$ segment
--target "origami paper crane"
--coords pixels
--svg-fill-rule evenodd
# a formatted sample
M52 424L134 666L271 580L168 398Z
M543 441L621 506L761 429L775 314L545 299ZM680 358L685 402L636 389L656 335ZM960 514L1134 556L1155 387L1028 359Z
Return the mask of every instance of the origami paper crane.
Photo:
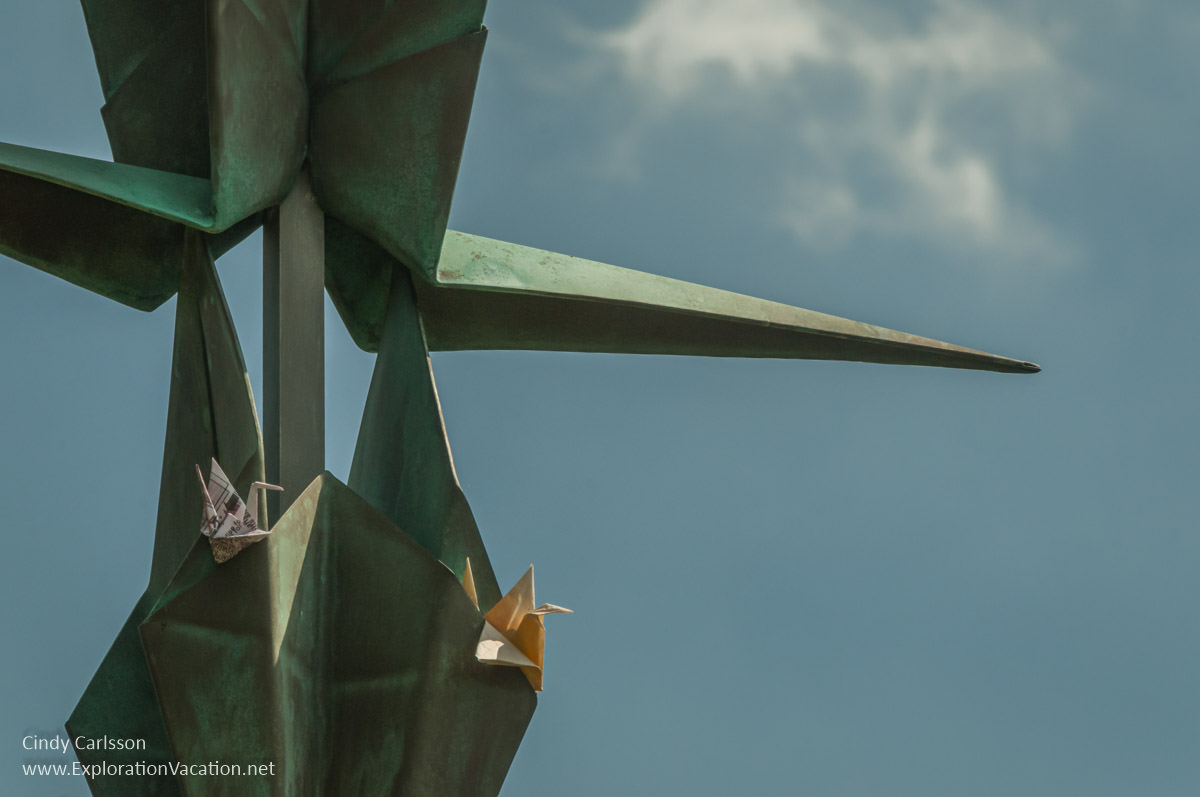
M265 528L258 528L258 490L263 489L282 491L282 487L259 481L251 483L249 503L244 503L214 457L211 461L209 479L206 486L198 464L196 468L204 498L204 520L201 527L201 533L208 538L216 561L222 563L230 559L246 547L266 537L270 532Z
M535 607L533 565L528 571L500 601L488 611L476 650L476 659L485 664L520 667L535 691L542 691L545 637L544 615L558 613L572 614L572 610L552 604L543 604ZM478 608L478 598L469 558L466 563L462 583L465 591Z
M1030 373L1037 365L807 310L446 229L486 32L483 0L82 0L105 100L103 111L114 163L0 143L0 252L132 307L149 311L178 293L166 442L150 581L67 723L71 734L145 739L128 763L235 759L250 751L281 762L281 778L253 784L164 776L91 780L94 794L309 794L495 795L537 702L544 642L543 615L533 608L531 571L503 601L478 529L454 472L428 358L431 350L526 349L848 360ZM266 480L263 438L238 341L212 262L299 194L318 208L324 284L356 344L378 355L347 486L321 474L279 520L270 539L220 569L195 538L193 463L225 461L233 494ZM78 751L82 763L122 763L122 753ZM488 656L522 666L528 682L510 668L484 666ZM463 594L469 558L476 608ZM267 527L265 508L240 514Z

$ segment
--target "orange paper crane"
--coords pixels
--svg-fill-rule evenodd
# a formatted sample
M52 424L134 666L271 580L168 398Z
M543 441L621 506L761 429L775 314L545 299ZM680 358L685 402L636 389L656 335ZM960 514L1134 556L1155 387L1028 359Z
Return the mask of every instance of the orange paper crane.
M555 613L573 613L573 610L552 604L543 604L535 608L533 567L531 563L527 572L502 599L487 612L475 656L482 664L520 667L535 691L542 691L542 679L545 639L544 615ZM472 601L479 607L471 564L467 558L462 584Z

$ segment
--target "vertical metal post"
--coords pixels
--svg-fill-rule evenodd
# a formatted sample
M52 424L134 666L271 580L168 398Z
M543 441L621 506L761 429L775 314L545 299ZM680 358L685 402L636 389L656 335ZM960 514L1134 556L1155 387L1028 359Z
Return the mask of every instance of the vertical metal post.
M268 492L269 514L272 523L324 468L324 215L314 198L306 170L300 175L292 191L279 207L269 212L264 226L263 277L264 326L263 345L264 397L263 428L267 481L284 486L284 493Z

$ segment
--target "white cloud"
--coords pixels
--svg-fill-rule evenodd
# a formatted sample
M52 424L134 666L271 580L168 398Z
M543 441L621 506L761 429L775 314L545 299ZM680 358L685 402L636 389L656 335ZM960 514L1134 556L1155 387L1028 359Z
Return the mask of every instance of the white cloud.
M823 248L837 246L862 233L919 238L955 248L1057 264L1072 260L1074 247L1042 224L1015 198L1005 182L1002 156L1033 165L1049 146L1065 141L1085 92L1081 82L1058 60L1052 40L1037 26L1008 20L970 0L934 0L916 25L890 14L882 3L824 0L646 0L636 17L622 29L591 34L592 49L646 100L647 115L659 118L700 105L726 102L788 108L802 154L780 175L781 222L808 244Z
M628 28L600 36L600 42L620 57L628 79L678 99L691 91L704 89L704 66L726 67L739 82L747 86L786 76L797 61L821 62L829 60L830 33L820 8L800 6L778 0L747 0L737 3L714 0L651 0Z

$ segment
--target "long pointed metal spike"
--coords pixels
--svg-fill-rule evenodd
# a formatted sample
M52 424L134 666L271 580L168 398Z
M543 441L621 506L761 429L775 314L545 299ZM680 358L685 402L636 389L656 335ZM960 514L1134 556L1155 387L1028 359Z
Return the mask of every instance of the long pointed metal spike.
M101 198L198 229L212 231L216 229L212 207L212 190L209 180L152 169L4 143L0 143L0 171L18 174Z
M840 360L1032 373L1041 369L1035 364L783 304L569 256L451 231L446 236L434 286L417 282L418 297L431 350L516 349Z

